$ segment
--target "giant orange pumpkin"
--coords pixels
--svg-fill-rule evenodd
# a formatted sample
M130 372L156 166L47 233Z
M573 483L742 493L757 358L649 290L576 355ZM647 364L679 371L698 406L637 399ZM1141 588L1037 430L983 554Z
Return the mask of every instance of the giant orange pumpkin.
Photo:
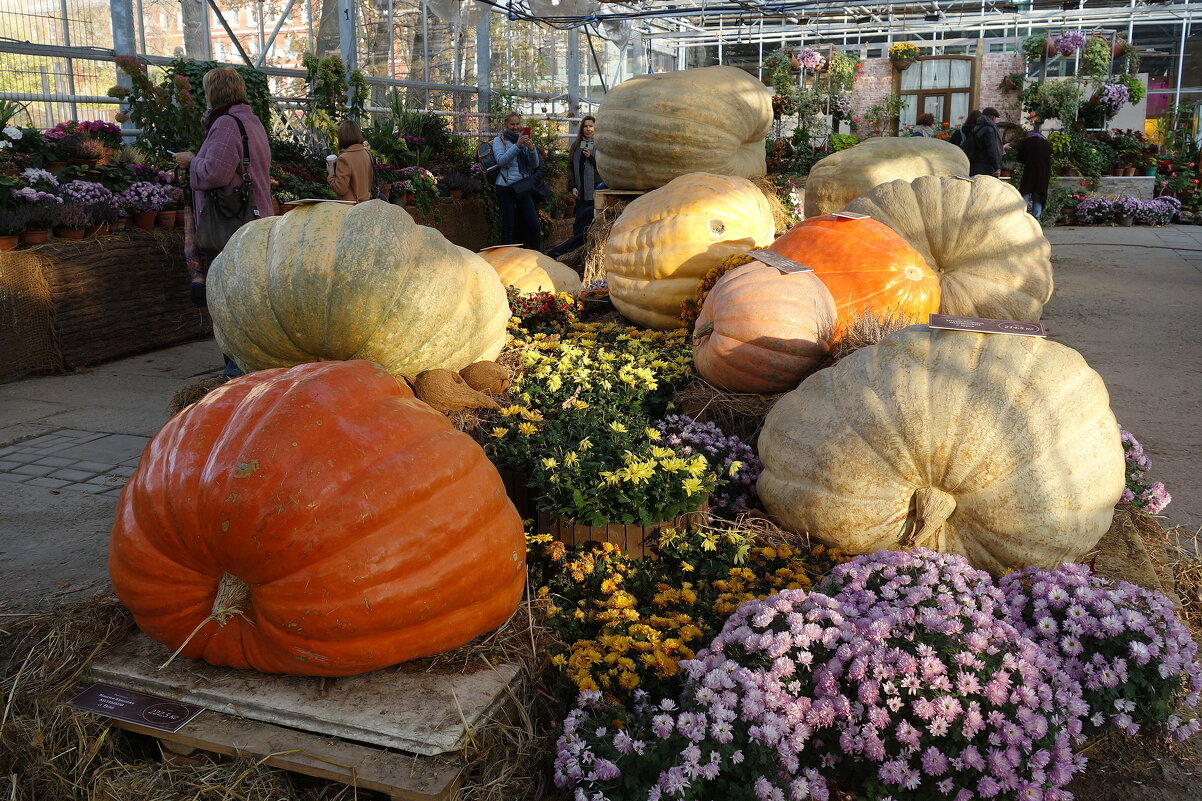
M929 313L938 313L941 293L938 275L926 264L921 254L890 228L873 219L847 219L829 215L808 218L792 228L773 243L770 249L812 268L830 291L837 305L839 326L842 330L858 317L867 313L882 319L900 316L914 322L926 323Z
M819 367L829 353L829 341L834 332L837 311L831 293L813 272L783 274L777 269L756 260L727 272L708 293L696 322L693 355L696 368L704 379L717 387L738 393L776 393L794 389L805 376Z
M276 673L329 676L357 674L454 648L503 623L517 606L525 579L523 528L496 471L480 447L376 364L353 361L316 363L260 371L222 386L169 421L145 448L138 467L120 496L110 543L109 569L115 591L149 638L209 663Z

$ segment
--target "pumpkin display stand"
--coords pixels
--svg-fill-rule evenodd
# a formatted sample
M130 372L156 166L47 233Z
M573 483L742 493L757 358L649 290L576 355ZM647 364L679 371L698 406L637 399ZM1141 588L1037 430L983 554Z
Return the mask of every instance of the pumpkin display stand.
M611 523L594 526L581 524L566 518L551 515L540 511L536 518L536 533L551 535L554 540L562 542L569 547L591 543L609 542L617 546L623 552L633 558L644 558L653 557L652 545L657 541L662 530L668 528L684 529L696 516L704 516L704 511L690 512L669 521L654 522L647 525Z
M178 659L160 670L171 652L137 632L90 665L88 679L201 706L207 709L174 734L119 720L110 721L117 727L159 738L164 751L187 758L197 751L254 758L287 770L380 792L397 801L450 799L462 780L463 753L472 743L470 732L509 712L521 669L512 663L467 673L391 668L339 679L275 675L213 666L198 661Z

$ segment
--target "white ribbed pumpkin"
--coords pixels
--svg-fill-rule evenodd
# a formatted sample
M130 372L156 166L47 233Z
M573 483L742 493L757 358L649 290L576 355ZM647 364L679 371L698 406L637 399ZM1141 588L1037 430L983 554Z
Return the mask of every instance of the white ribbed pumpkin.
M1125 485L1124 453L1103 381L1071 348L1039 338L932 329L914 325L811 376L773 406L757 444L765 469L756 486L765 508L786 527L853 554L921 546L966 556L975 566L995 574L1029 565L1048 567L1084 558L1109 528L1114 507Z
M1050 246L1037 220L1026 212L1026 203L1013 185L983 174L970 182L950 177L922 176L912 181L898 180L883 184L847 205L847 210L867 214L893 229L922 254L928 265L940 273L941 313L985 318L1039 321L1043 305L1051 298L1053 283Z
M598 107L596 140L598 172L609 188L641 190L657 188L686 173L705 172L751 178L766 174L765 139L773 122L771 90L747 72L731 66L715 66L637 76L609 90Z
M299 208L288 214L251 222L237 231L214 263L208 277L208 301L218 345L246 371L321 361L362 359L378 363L394 374L413 374L432 368L460 369L473 362L495 358L503 345L509 313L505 290L492 267L476 254L449 242L435 229L418 225L401 207L375 200L352 206L336 203L321 203Z
M679 177L629 203L615 223L605 246L605 262L610 296L617 310L638 325L663 331L681 327L679 316L682 301L694 295L700 279L729 256L771 244L776 234L772 212L762 192L747 179L706 173L695 173Z
M850 148L828 155L815 164L808 176L805 187L804 210L806 218L840 211L852 199L866 194L880 184L900 179L908 181L924 175L967 175L970 168L968 158L961 149L942 140L924 137L881 137L866 140Z
M543 291L577 293L583 288L580 276L566 265L540 252L515 246L488 249L480 256L494 268L504 286L513 286L524 294Z

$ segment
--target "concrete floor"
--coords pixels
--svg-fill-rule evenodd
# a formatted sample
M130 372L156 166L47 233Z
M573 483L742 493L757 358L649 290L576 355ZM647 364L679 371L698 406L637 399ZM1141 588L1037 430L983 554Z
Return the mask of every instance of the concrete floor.
M132 357L74 375L32 378L0 386L0 577L0 609L9 614L44 606L50 602L90 596L107 588L107 541L118 490L141 446L166 421L168 401L178 388L219 371L221 355L211 340ZM1150 479L1163 481L1174 498L1164 517L1195 532L1202 527L1202 470L1198 470L1198 454L1202 452L1202 314L1202 225L1161 228L1056 228L1049 233L1054 247L1056 292L1043 317L1052 338L1079 351L1105 379L1117 418L1143 442L1153 461Z

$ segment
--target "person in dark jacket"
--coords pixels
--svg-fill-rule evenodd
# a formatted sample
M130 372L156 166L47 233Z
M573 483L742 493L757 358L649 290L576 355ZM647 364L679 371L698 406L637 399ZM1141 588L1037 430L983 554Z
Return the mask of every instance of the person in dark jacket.
M1024 166L1020 183L1019 190L1025 200L1030 204L1029 211L1036 219L1040 218L1047 201L1048 188L1050 181L1052 154L1051 144L1037 128L1025 136L1019 144L1015 154L1017 161Z
M980 117L982 111L974 109L970 111L961 127L951 134L948 141L953 144L964 149L969 134L975 128L976 124Z
M1001 115L993 106L983 109L970 135L966 133L964 148L970 162L970 176L981 175L999 176L1004 152L1001 135L994 121Z
M548 255L554 258L570 252L584 244L586 231L593 221L595 212L594 191L601 184L596 171L596 153L593 139L595 131L595 117L586 114L582 119L576 138L569 151L568 185L575 199L575 211L572 237L548 251Z

